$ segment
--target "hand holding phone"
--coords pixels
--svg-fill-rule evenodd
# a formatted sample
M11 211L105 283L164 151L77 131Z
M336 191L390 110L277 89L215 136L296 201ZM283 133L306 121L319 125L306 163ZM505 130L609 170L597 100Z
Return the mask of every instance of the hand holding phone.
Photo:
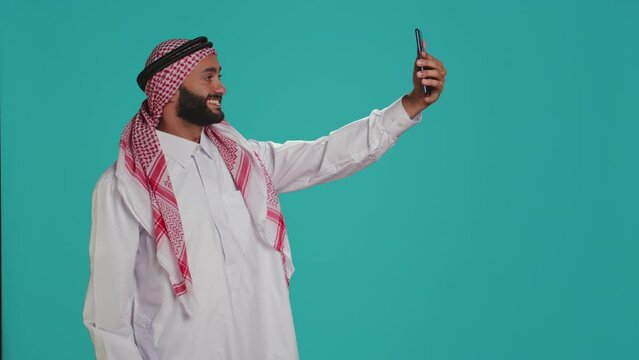
M421 59L421 53L426 51L425 50L424 45L422 40L422 36L421 32L419 28L416 28L415 31L417 46L417 59ZM427 86L422 84L421 86L422 86L424 93L426 97L430 95L431 91L430 87ZM420 67L420 71L426 70L431 68L427 67Z

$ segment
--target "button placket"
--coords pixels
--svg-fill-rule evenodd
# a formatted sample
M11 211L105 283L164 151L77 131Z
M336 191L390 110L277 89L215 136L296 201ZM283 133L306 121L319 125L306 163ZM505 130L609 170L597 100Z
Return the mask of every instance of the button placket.
M196 164L200 175L207 200L206 202L214 229L217 234L226 264L235 264L235 258L232 248L227 242L227 237L224 232L218 224L218 221L223 221L222 214L218 214L218 209L215 208L216 205L222 204L222 200L215 194L219 194L219 189L211 189L208 183L204 180L211 177L214 174L210 174L205 166L199 166L203 161L198 155L207 156L201 152L201 150L199 143L193 158Z

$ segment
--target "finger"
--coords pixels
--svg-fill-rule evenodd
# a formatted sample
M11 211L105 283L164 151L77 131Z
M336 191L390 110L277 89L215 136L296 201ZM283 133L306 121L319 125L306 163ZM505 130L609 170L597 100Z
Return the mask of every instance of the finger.
M416 61L416 66L419 67L428 67L434 69L439 69L440 67L440 65L436 62L432 60L426 59L420 59Z
M427 60L431 60L437 63L438 64L438 68L444 69L444 65L443 64L440 60L433 56L429 54L428 54L426 58Z
M434 79L422 79L421 82L421 84L426 85L435 89L440 90L443 88L443 81Z
M431 70L418 71L416 74L418 78L432 78L440 80L442 80L444 76L442 72L440 70L435 69Z
M438 67L437 67L444 75L445 76L447 72L447 71L444 66L439 60L438 63Z
M443 66L443 64L440 60L433 56L429 54L427 56L428 61L429 60L430 60L434 61L440 65Z
M432 92L430 95L424 98L425 102L429 105L437 101L437 100L440 96L440 93L438 92Z

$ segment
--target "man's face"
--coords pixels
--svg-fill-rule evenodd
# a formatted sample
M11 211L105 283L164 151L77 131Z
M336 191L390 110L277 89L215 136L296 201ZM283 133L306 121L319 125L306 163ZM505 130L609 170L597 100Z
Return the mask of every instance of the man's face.
M176 108L177 116L189 122L203 126L218 123L224 119L224 114L221 108L222 97L226 91L221 81L221 67L217 59L216 55L211 54L201 60L183 82L178 91L178 96Z

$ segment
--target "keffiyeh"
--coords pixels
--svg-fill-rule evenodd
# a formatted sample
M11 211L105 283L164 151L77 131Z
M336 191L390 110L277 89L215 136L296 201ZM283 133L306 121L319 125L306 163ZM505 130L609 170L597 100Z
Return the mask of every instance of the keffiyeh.
M168 274L174 293L184 306L187 313L191 313L194 305L191 293L193 285L189 268L184 233L177 202L173 191L165 157L155 131L165 106L197 63L209 55L217 53L213 48L206 47L184 57L154 74L145 86L146 99L137 113L125 128L121 138L116 170L116 177L132 177L136 186L127 185L127 192L145 192L150 202L158 260ZM215 144L234 180L237 190L241 192L252 219L257 226L262 239L280 253L284 268L285 280L288 284L294 269L292 262L286 229L277 194L264 164L257 153L252 150L249 143L225 120L217 124L206 126L204 132ZM183 39L164 41L153 50L147 62L147 66L188 41Z

